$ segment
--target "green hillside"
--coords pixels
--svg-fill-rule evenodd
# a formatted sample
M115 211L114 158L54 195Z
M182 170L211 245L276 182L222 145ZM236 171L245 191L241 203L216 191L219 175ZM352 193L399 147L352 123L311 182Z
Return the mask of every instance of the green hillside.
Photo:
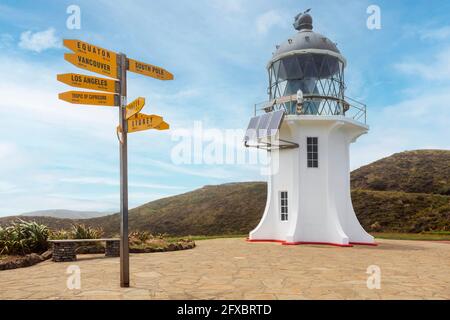
M430 151L426 150L397 154L359 169L352 173L352 184L355 188L352 192L352 199L357 216L366 230L374 232L405 232L450 231L450 197L447 192L449 185L450 151ZM256 226L262 216L266 200L266 182L246 182L204 187L191 192L154 201L130 210L129 221L130 231L145 230L154 233L165 233L176 236L193 235L227 235L246 234ZM119 233L119 214L108 216L83 220L75 220L38 217L34 218L20 217L27 220L34 220L48 225L52 228L68 228L73 221L104 228L107 237ZM6 224L14 219L14 217L0 219L0 224ZM379 189L383 182L383 191L373 191Z
M351 181L353 189L363 189L381 191L398 191L418 193L430 193L446 195L450 195L450 151L446 150L418 150L399 153L364 166L352 172Z

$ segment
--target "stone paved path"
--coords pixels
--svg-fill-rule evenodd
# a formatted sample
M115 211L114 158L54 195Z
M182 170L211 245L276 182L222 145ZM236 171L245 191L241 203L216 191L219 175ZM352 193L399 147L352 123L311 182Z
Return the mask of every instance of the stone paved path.
M107 258L97 255L79 256L77 263L56 263L48 261L29 268L4 271L0 271L0 299L450 299L450 245L444 243L409 241L379 240L379 247L358 246L351 248L344 248L325 246L284 246L273 243L248 243L241 239L217 239L197 242L197 248L185 251L131 255L131 288L123 289L119 288L119 258ZM77 264L81 269L81 290L68 290L66 284L67 278L66 269L70 264ZM366 284L367 276L366 271L369 265L378 265L381 269L381 290L369 290Z

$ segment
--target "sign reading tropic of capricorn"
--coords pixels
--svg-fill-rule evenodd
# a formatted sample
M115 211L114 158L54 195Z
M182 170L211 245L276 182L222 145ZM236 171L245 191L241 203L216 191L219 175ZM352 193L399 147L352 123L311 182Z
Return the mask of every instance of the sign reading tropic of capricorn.
M63 42L64 46L73 52L64 54L64 59L79 68L109 77L110 78L102 78L94 76L71 73L57 75L57 80L67 85L81 89L94 90L92 91L69 91L59 94L59 99L74 104L97 106L119 107L119 125L116 130L120 144L120 195L121 211L120 272L120 286L129 287L129 259L128 236L128 191L127 146L127 133L130 133L152 129L159 130L168 130L169 126L160 115L144 115L141 111L145 105L145 98L140 97L127 105L127 71L133 72L160 80L174 80L173 75L163 68L128 58L125 54L120 54L82 41L65 39Z

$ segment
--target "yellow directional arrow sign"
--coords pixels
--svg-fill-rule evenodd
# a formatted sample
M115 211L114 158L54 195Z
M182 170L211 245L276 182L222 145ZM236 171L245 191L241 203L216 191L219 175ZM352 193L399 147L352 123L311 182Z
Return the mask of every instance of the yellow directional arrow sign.
M114 52L79 40L63 39L63 45L67 48L73 51L74 53L83 55L89 58L97 60L112 65L117 65L117 54Z
M157 127L161 125L164 122L162 117L155 115L148 115L140 113L139 113L128 119L128 132L130 133L135 132L152 129L157 129Z
M57 75L57 80L68 85L75 87L88 89L108 92L113 93L119 93L119 81L112 80L104 78L100 78L92 76L70 73L68 74L61 74Z
M106 63L101 59L97 58L93 58L80 54L73 54L67 53L64 55L64 59L74 65L80 68L114 78L118 78L118 72L117 63L111 64L113 63Z
M157 130L168 130L170 127L170 125L164 121L162 121L161 124L156 127Z
M59 94L59 99L63 100L70 103L77 104L91 105L110 106L119 106L119 96L114 94L102 93L89 92L77 91L69 91Z
M174 78L173 74L162 68L152 65L137 61L132 59L128 59L128 69L129 71L144 75L155 78L161 80L173 80Z
M126 119L128 119L140 112L145 105L145 98L140 97L138 98L126 106Z

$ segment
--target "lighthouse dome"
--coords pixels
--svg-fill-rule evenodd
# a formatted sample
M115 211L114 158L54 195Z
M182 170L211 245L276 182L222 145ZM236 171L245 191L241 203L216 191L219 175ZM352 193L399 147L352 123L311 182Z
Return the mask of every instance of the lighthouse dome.
M289 52L295 51L302 50L314 49L325 50L339 54L340 52L335 43L334 43L326 37L321 34L307 29L299 31L296 35L279 45L277 49L274 54L274 58Z
M339 54L341 54L335 43L323 35L319 33L313 31L312 18L309 14L303 14L296 17L296 20L294 24L294 28L299 31L298 33L278 46L274 54L274 61L279 56L283 55L289 52L312 49L325 50Z

